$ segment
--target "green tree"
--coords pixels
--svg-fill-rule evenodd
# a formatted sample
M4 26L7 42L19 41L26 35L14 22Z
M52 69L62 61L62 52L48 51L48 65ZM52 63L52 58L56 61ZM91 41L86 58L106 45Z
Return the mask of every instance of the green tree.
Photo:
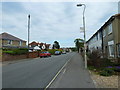
M53 48L54 49L60 49L60 46L58 41L54 41Z
M84 46L84 40L79 38L78 38L74 40L74 42L78 52L79 52L79 48L85 47Z

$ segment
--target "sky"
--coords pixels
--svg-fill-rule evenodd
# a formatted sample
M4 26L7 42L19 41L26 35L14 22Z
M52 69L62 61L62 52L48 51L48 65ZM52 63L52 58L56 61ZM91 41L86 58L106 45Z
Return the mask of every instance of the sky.
M73 47L75 46L74 41L77 38L83 38L84 33L80 32L80 27L83 27L83 15L83 6L81 7L77 7L78 2L31 2L27 1L29 2L0 2L0 8L2 9L0 13L2 16L0 19L3 22L0 22L0 25L2 25L2 27L0 27L0 33L6 32L22 39L27 41L28 29L27 27L28 23L28 17L29 13L31 17L30 20L30 42L34 41L38 42L49 43L47 44L52 44L55 42L53 41L58 41L61 47ZM85 16L86 32L86 36L87 40L99 29L111 16L118 13L118 2L81 2L84 3L86 6Z

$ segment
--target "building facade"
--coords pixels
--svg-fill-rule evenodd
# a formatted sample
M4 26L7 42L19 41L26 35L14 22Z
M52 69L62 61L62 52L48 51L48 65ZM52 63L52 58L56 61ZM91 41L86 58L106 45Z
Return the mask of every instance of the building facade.
M91 52L95 50L100 50L101 52L102 48L102 32L103 31L99 30L87 41L88 50Z
M1 35L0 33L0 38L2 42L1 44L2 48L26 48L26 41L16 37L7 33L2 33Z
M93 49L96 50L100 48L102 51L104 59L105 58L111 59L113 58L115 59L120 58L120 34L119 36L120 32L120 14L116 14L116 15L111 16L109 20L93 35L87 42L88 47L91 52Z
M103 51L104 55L103 53L104 57L111 59L109 58L118 58L120 53L120 47L119 49L120 45L120 34L119 36L120 32L120 14L117 14L113 16L102 26L103 31L102 29L103 37Z
M38 48L39 46L39 50L50 49L50 46L51 44L42 43L41 41L41 43L33 41L34 42L29 43L30 49L33 50L35 49L33 48L37 46Z

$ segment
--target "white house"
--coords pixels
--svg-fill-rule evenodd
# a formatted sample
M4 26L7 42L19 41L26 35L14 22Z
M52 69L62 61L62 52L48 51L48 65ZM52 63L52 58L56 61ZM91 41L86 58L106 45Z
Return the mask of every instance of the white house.
M103 31L99 30L87 41L88 50L91 52L94 50L99 50L97 49L101 50L102 48L102 32Z

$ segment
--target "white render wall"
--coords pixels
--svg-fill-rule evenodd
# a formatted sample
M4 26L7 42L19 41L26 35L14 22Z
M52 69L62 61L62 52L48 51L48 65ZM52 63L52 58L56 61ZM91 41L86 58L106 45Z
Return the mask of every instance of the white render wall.
M98 32L87 44L90 51L92 52L93 50L97 50L97 48L98 46L98 49L102 49L102 39L100 37L100 33ZM98 39L97 41L97 37L98 35Z

